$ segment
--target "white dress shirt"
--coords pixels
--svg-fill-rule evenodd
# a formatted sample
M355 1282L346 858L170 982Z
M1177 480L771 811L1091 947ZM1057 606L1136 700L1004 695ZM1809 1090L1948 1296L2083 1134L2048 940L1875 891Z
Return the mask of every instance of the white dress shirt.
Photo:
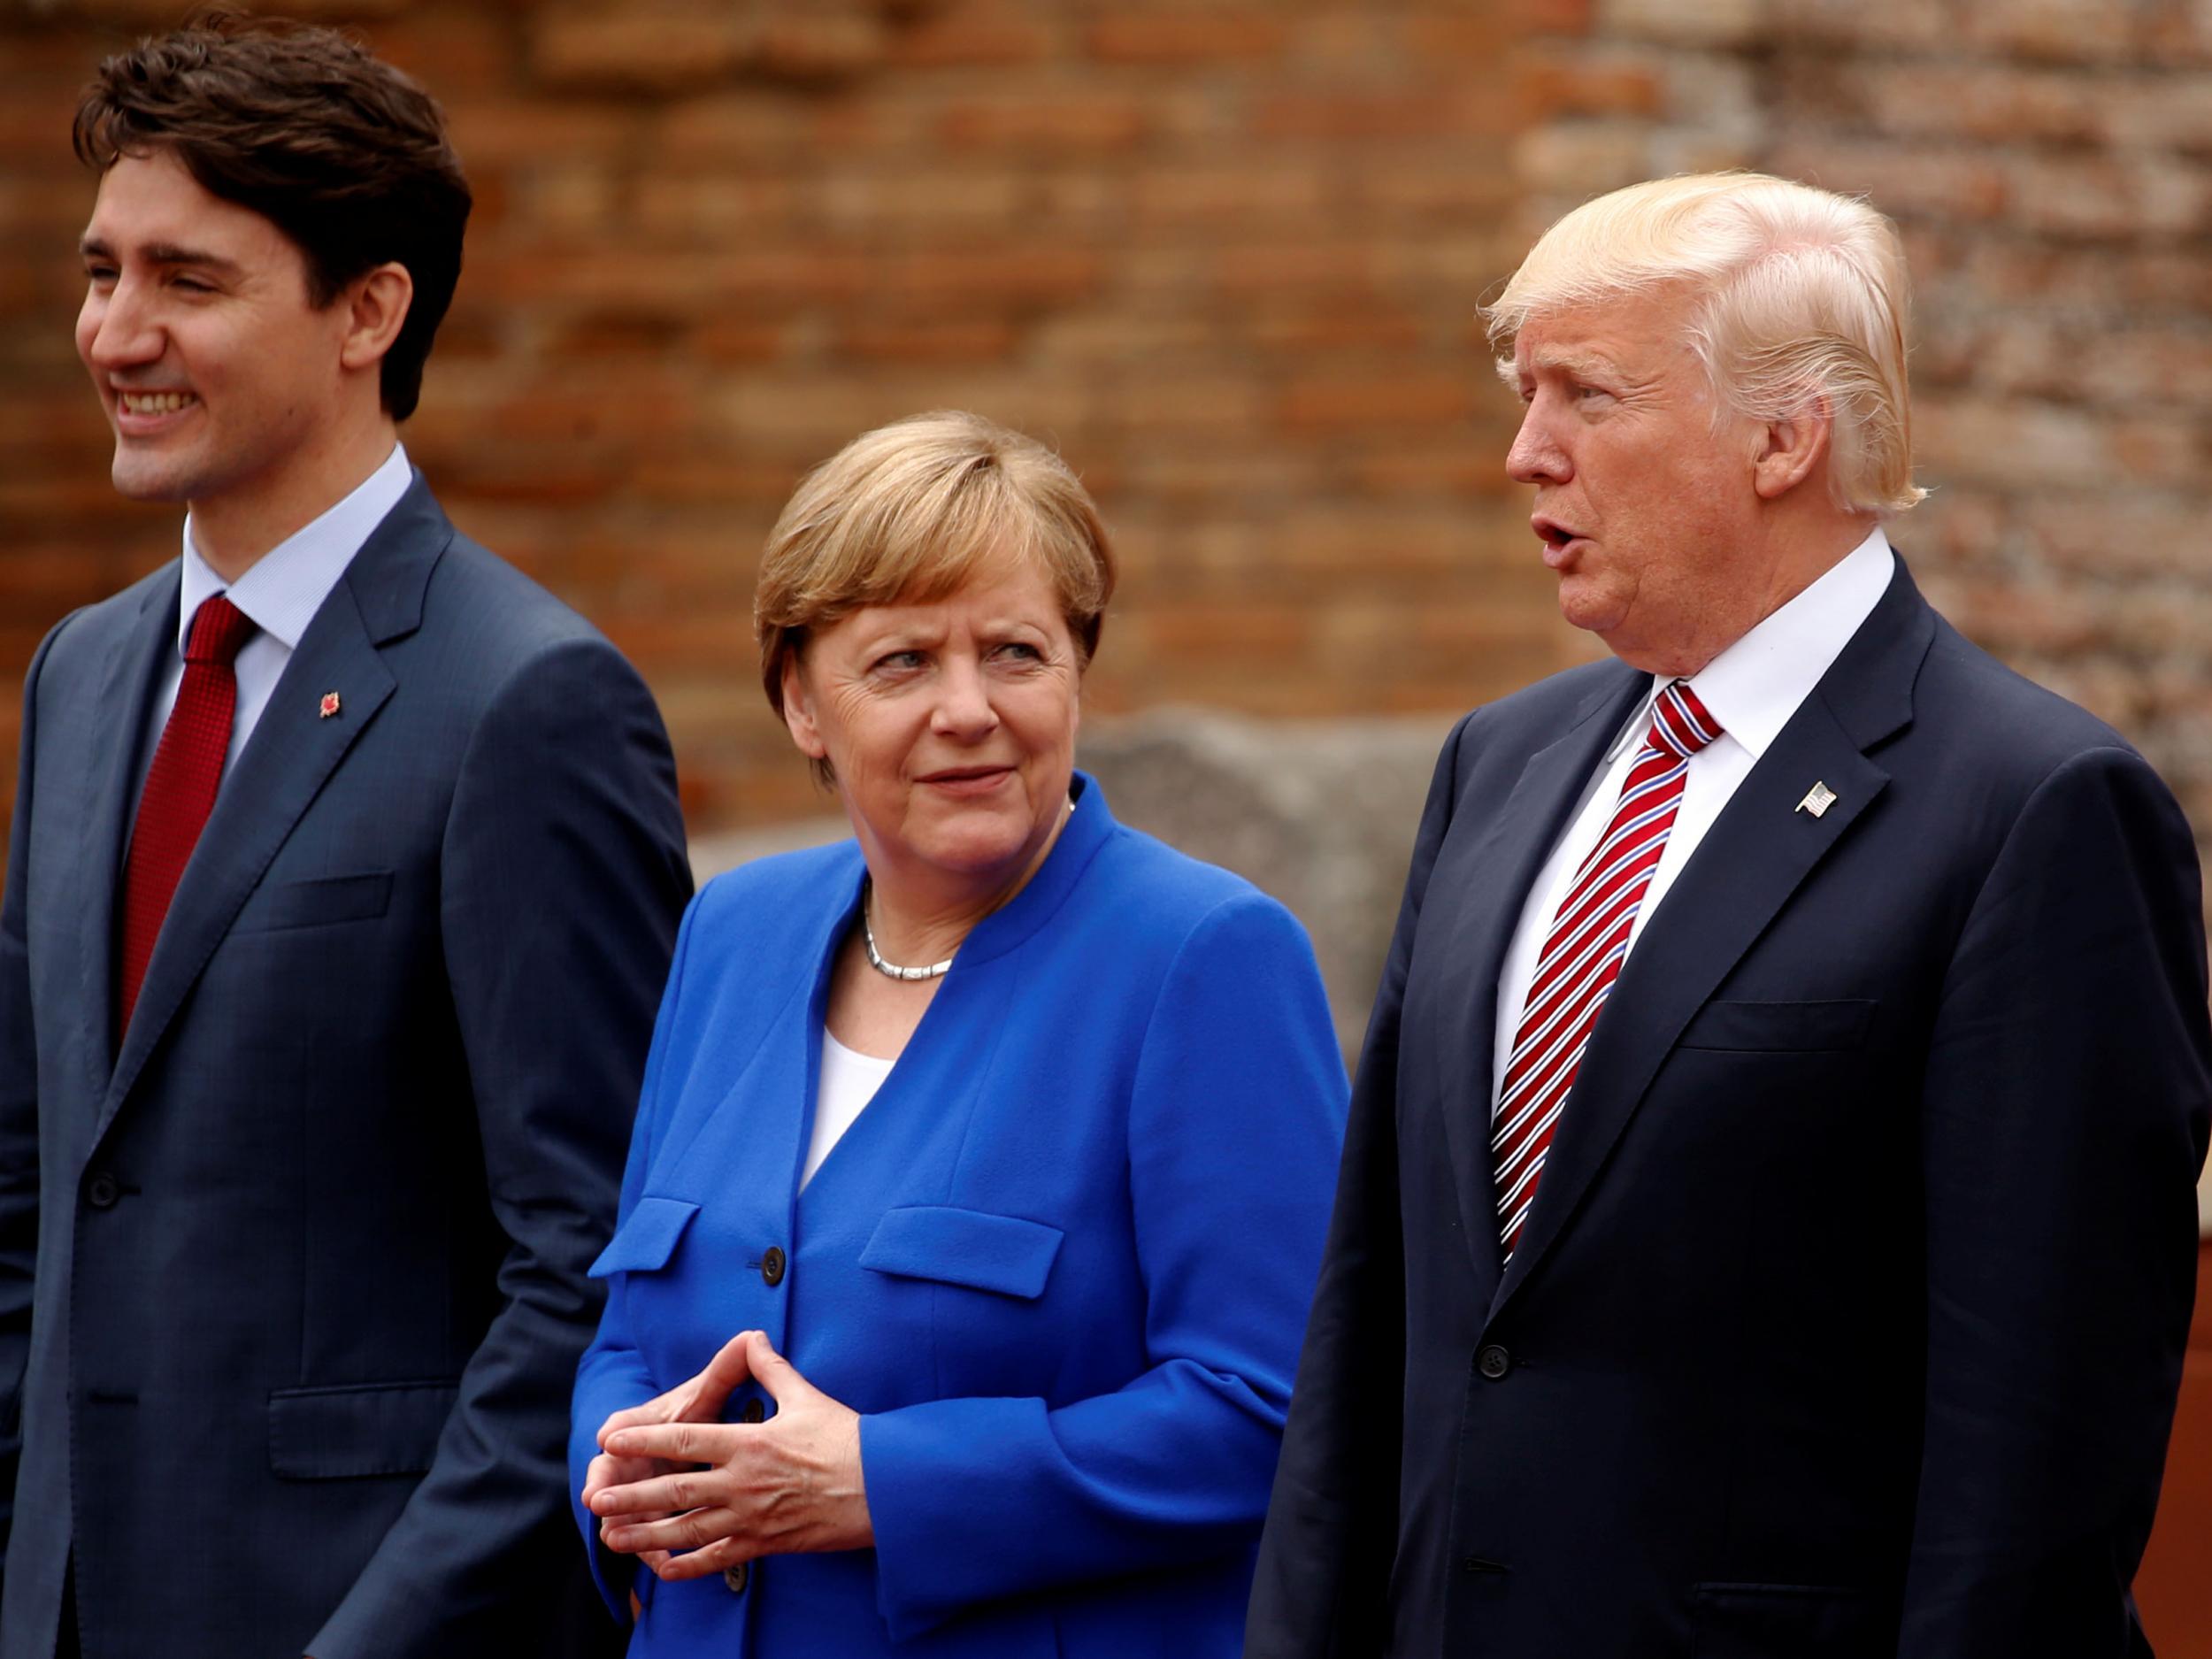
M1632 950L1676 878L1740 784L1873 610L1891 581L1896 561L1878 526L1838 564L1713 659L1689 681L1698 698L1724 729L1721 736L1689 759L1678 814L1633 924L1627 948ZM1502 964L1498 982L1491 1101L1496 1103L1542 945L1575 875L1613 815L1624 781L1650 726L1652 703L1673 679L1659 679L1614 739L1562 836L1533 880Z
M185 520L176 655L168 662L151 708L137 772L141 789L180 688L191 624L202 602L227 591L233 604L257 626L234 658L236 696L224 776L234 767L301 637L363 544L406 492L413 474L403 446L396 444L389 457L354 491L258 559L234 584L227 583L203 558L195 544L189 514Z

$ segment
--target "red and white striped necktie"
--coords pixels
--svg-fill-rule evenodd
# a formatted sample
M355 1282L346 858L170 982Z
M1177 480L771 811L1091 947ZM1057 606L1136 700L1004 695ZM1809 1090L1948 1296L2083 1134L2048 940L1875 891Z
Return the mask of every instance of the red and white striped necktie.
M1685 681L1677 681L1655 700L1651 728L1627 775L1617 806L1601 837L1578 869L1546 939L1530 987L1494 1115L1492 1145L1501 1237L1509 1261L1531 1209L1548 1151L1599 1014L1624 962L1635 918L1661 858L1680 803L1689 758L1720 735L1720 727Z

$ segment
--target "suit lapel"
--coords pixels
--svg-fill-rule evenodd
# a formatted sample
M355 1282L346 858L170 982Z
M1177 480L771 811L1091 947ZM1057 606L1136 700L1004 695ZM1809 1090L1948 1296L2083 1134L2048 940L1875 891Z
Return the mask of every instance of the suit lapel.
M427 577L453 534L419 475L410 490L369 539L309 624L221 791L164 920L104 1099L97 1133L103 1135L168 1026L274 856L396 687L379 648L419 626ZM335 690L342 699L336 715L321 714L323 693Z
M87 1024L85 1053L101 1061L112 1056L115 978L115 907L135 803L136 766L147 714L178 636L180 565L173 563L147 588L136 614L113 648L93 718L91 754L97 757L90 802L81 917L83 974L79 1005ZM109 1069L101 1065L93 1081L96 1094L106 1087Z
M1566 1229L1684 1027L1822 860L1881 794L1889 776L1863 752L1909 722L1911 687L1933 633L1933 616L1913 588L1901 560L1888 591L1852 641L1744 780L1696 849L1639 941L1606 1003L1558 1125L1525 1230L1492 1303L1494 1318ZM1815 781L1826 783L1836 801L1820 816L1794 810Z
M1444 936L1453 972L1442 987L1443 1039L1432 1048L1433 1098L1440 1102L1465 1233L1477 1271L1495 1279L1499 1253L1490 1143L1490 1098L1498 981L1502 962L1532 886L1609 744L1650 684L1649 677L1624 669L1618 680L1602 685L1584 699L1566 735L1530 757L1511 794L1455 867L1461 879L1444 884L1458 903Z

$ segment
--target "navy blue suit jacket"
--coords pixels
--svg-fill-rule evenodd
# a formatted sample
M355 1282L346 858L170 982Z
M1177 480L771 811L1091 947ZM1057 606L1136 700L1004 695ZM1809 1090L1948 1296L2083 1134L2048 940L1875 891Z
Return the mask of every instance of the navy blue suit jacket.
M606 1240L652 1013L688 883L667 740L644 685L600 635L537 587L455 532L419 477L317 611L227 780L172 903L119 1051L114 1042L114 910L147 709L177 630L176 565L58 625L29 670L0 947L0 1493L12 1492L0 1630L4 1659L46 1659L71 1552L87 1659L390 1659L563 1650L551 1628L573 1560L565 1532L562 1448L569 1380L599 1308L584 1271Z
M1875 611L1733 796L1647 926L1594 1031L1519 1248L1502 1271L1487 1139L1497 973L1534 874L1648 679L1611 661L1564 673L1463 719L1442 753L1357 1081L1336 1209L1262 1552L1247 1652L1254 1659L1436 1655L1724 1655L1728 1659L2108 1659L2147 1652L2128 1592L2151 1522L2191 1314L2211 1049L2197 860L2187 825L2153 770L2110 730L1970 647L1922 601L1901 567ZM1795 810L1816 780L1838 797L1823 816Z
M630 1654L733 1659L1123 1659L1234 1655L1340 1141L1348 1082L1310 944L1294 918L1246 882L1116 824L1090 781L1049 856L1018 895L973 929L888 1079L802 1191L830 967L856 915L864 864L854 842L757 862L709 883L688 915L657 1032L618 1232L597 1267L613 1284L601 1330L579 1373L570 1480L579 1489L605 1417L687 1379L737 1331L764 1329L812 1384L857 1410L874 1549L764 1558L741 1577L668 1583L635 1574L646 1609ZM610 1604L626 1614L631 1562L599 1554ZM749 1385L727 1402L728 1421L774 1403Z

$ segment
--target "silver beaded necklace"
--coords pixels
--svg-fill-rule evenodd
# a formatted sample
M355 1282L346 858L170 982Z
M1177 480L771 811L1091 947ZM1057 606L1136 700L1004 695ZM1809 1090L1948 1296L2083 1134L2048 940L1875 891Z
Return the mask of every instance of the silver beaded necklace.
M952 957L925 966L904 966L888 962L879 952L873 936L870 913L872 893L872 881L864 880L863 910L864 938L867 960L872 968L889 978L903 981L925 981L943 976L952 965Z
M926 966L905 966L889 962L879 953L873 935L871 918L872 878L863 877L862 917L866 959L872 969L887 977L901 981L925 981L941 977L949 972L954 962L951 956ZM1075 803L1071 796L1064 807L1063 820L1073 812Z

